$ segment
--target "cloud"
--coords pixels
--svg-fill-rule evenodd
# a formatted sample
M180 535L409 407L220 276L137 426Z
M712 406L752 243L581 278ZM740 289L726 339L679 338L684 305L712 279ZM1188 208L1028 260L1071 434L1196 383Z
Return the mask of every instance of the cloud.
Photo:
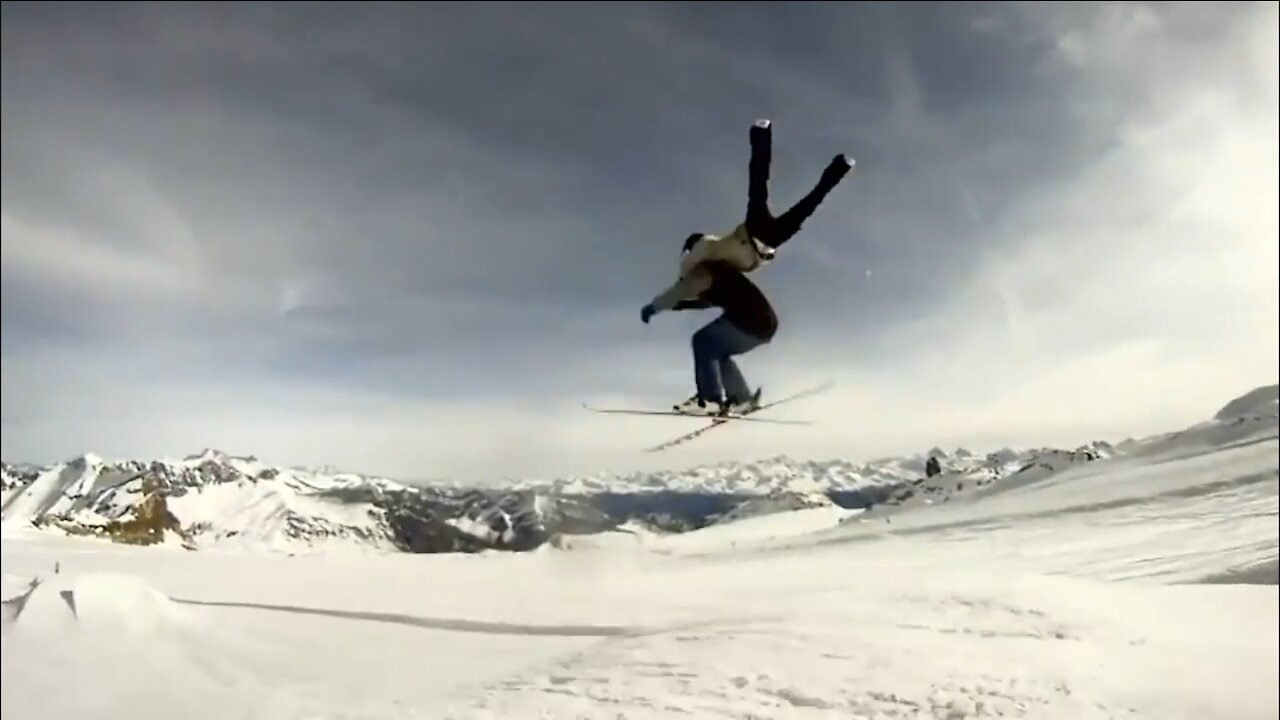
M936 6L925 8L814 6L810 18L761 5L730 14L710 7L633 4L609 11L563 6L340 6L303 16L290 6L142 6L106 14L5 3L3 31L3 415L5 459L51 460L91 449L104 455L186 454L212 444L282 462L333 465L410 477L536 475L631 469L783 453L859 457L945 445L1042 444L1165 429L1204 418L1233 394L1277 378L1276 10L1274 5ZM749 378L774 396L832 377L841 389L778 414L823 420L813 428L741 427L719 431L676 453L651 456L636 451L685 430L685 420L600 418L581 411L581 401L665 407L693 392L689 335L711 315L680 312L641 325L638 308L672 280L680 240L691 230L729 231L745 208L746 126L757 116L775 118L774 204L802 196L834 153L852 151L859 164L775 265L757 276L784 320L777 342L742 359Z
M886 332L885 351L865 361L873 367L897 355L892 371L875 374L846 398L855 409L901 397L899 410L853 423L853 435L868 429L878 442L901 445L897 431L917 415L921 434L951 442L1081 442L1097 436L1161 431L1207 418L1226 398L1275 378L1277 353L1277 196L1276 35L1274 6L1218 21L1211 34L1178 35L1179 19L1139 8L1130 13L1089 15L1063 28L1060 17L1040 28L1059 50L1046 56L1044 68L1067 80L1061 105L1078 113L1078 122L1101 133L1095 150L1029 187L1006 212L979 224L998 240L974 251L982 257L978 271L954 279L943 271L934 275L938 301L929 313Z

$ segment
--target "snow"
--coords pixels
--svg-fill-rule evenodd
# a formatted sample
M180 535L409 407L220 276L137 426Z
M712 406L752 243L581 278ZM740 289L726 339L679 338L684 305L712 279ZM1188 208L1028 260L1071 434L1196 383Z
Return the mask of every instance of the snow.
M167 508L185 529L196 531L198 544L295 552L324 548L351 551L394 549L380 523L381 511L370 502L358 502L335 495L331 491L363 487L382 493L404 487L394 481L343 474L330 475L265 466L255 458L234 456L212 449L177 460L167 459L149 463L134 461L106 461L93 454L34 471L34 480L25 484L15 472L7 471L14 488L6 493L3 514L5 525L24 525L51 517L91 526L126 517L144 497L144 478L157 468L169 491L165 493Z
M832 505L751 517L730 523L713 525L693 532L664 537L658 549L662 552L687 554L697 550L720 552L726 547L741 550L756 547L765 547L784 539L809 537L821 530L838 526L843 521L861 514L862 510L851 510Z
M225 483L196 488L182 495L168 500L169 509L185 523L204 524L214 529L212 536L204 535L200 539L203 544L215 542L223 546L254 548L268 547L278 550L300 550L299 543L285 534L290 522L302 518L323 518L335 527L365 530L370 536L377 535L376 520L378 510L368 503L345 503L311 496L298 492L290 492L287 484L261 483ZM351 550L364 543L372 548L385 547L377 542L353 543L343 538L342 546ZM312 539L307 543L309 548L322 541Z
M53 510L60 504L70 503L88 494L94 483L99 479L98 470L103 464L102 459L90 453L71 463L57 465L44 471L23 491L14 493L8 496L3 506L3 519L7 521L14 518L28 519Z
M490 542L495 542L499 540L510 542L514 537L510 529L499 532L492 529L490 525L479 519L464 516L450 519L446 522L464 532L475 537L482 538Z
M1275 418L1263 412L1219 418L1179 432L1127 443L1091 462L1052 453L1058 472L1027 471L940 502L846 510L829 504L747 517L683 534L657 534L632 525L519 553L434 554L317 552L294 555L218 546L193 552L170 546L136 547L61 535L10 522L3 525L3 715L48 718L456 719L865 718L1262 719L1280 714L1275 688L1280 668L1280 597L1275 586L1223 582L1275 566L1280 555L1280 445ZM224 517L234 482L182 496Z

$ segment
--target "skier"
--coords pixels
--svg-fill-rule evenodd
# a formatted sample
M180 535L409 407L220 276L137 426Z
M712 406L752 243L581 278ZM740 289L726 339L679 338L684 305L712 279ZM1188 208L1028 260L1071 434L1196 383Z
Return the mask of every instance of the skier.
M641 309L641 320L647 324L653 315L664 310L685 310L721 307L725 314L696 332L692 339L697 393L676 407L676 411L703 414L714 404L716 414L742 413L759 406L760 390L751 392L733 358L771 341L778 328L777 316L765 295L744 276L773 259L778 248L797 234L802 224L853 167L853 160L842 154L834 157L813 189L781 216L773 217L768 204L768 183L772 149L772 122L759 119L751 128L747 211L745 221L724 237L695 232L684 241L680 262L680 275L676 282Z
M686 401L675 406L675 411L693 414L725 414L745 412L759 405L760 391L752 392L733 358L772 341L778 327L777 315L763 292L735 267L722 260L710 260L698 265L698 277L706 279L697 296L676 301L670 309L678 311L719 307L724 311L721 316L693 334L692 345L697 392ZM646 323L653 313L646 313L643 318Z

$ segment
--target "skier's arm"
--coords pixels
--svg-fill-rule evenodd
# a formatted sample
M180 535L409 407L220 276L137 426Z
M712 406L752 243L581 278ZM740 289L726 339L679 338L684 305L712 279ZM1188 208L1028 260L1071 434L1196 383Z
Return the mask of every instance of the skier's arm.
M678 302L695 299L711 286L711 276L701 268L695 267L689 273L682 277L666 290L654 298L650 305L658 312L676 309Z
M676 311L709 309L713 305L709 302L701 298L697 299L682 300L676 303L672 309Z

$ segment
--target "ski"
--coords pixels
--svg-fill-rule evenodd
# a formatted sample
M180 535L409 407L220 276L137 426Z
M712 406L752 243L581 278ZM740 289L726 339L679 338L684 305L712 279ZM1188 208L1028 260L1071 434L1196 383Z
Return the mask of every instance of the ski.
M762 420L762 418L754 418L748 417L764 410L818 394L833 387L835 383L831 381L827 381L818 385L764 404L747 413L725 417L710 417L711 424L651 447L645 448L645 452L657 452L674 447L694 439L733 420Z
M619 408L604 408L592 406L584 403L583 408L589 411L602 414L619 414L630 415L679 417L695 419L732 421L733 420L776 424L803 425L813 424L812 420L800 420L747 417L752 413L722 415L686 413L675 410L658 410Z

